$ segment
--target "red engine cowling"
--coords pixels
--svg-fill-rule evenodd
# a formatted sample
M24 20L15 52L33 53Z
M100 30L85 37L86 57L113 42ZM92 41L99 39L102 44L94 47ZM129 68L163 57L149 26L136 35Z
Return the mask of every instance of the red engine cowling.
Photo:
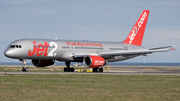
M56 62L53 60L32 60L33 65L37 67L43 67L51 65L52 65Z
M103 66L107 64L107 62L103 57L97 56L87 55L89 56L85 56L83 60L83 62L86 66L95 68L98 67Z

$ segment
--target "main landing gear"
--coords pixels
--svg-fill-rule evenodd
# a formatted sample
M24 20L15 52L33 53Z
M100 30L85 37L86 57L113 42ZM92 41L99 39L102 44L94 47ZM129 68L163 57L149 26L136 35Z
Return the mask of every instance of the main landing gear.
M22 60L23 63L22 68L23 66L22 70L23 72L27 72L28 70L28 68L26 66L26 60Z
M65 62L65 63L67 67L64 68L64 72L74 72L74 68L70 68L70 62ZM98 68L93 68L92 72L93 71L94 72L98 72L102 73L103 72L103 68L102 68L96 67Z
M74 72L74 68L70 68L70 62L65 62L65 63L67 67L67 69L65 66L64 71L65 72Z
M93 68L92 72L93 71L94 72L98 72L102 73L103 72L103 68L102 68L96 67L98 68Z

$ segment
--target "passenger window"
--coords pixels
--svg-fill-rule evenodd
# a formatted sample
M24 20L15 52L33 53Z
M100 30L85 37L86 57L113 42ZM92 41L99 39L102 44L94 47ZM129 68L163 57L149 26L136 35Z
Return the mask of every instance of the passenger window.
M19 48L22 48L21 44L20 46L19 44Z
M18 45L16 45L16 48L18 48Z

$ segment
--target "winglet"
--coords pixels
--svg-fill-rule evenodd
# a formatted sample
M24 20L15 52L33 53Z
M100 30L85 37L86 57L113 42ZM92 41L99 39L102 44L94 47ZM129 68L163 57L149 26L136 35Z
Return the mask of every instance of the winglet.
M125 41L123 41L123 43L135 45L141 46L141 45L143 38L145 29L149 14L150 11L148 10L144 10L139 18L132 29Z

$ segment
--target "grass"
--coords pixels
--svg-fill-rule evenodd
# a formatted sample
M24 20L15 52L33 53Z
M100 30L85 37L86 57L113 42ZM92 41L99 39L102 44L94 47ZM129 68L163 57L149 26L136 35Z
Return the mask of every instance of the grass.
M21 75L17 74L15 75L5 74L0 76L0 101L28 101L40 101L44 100L49 101L53 100L54 101L85 101L83 100L90 101L94 100L97 101L138 101L142 100L155 101L179 101L180 97L180 76L166 76L162 75L158 76L154 75L101 75L89 75L75 74L45 75L33 75L27 74Z

